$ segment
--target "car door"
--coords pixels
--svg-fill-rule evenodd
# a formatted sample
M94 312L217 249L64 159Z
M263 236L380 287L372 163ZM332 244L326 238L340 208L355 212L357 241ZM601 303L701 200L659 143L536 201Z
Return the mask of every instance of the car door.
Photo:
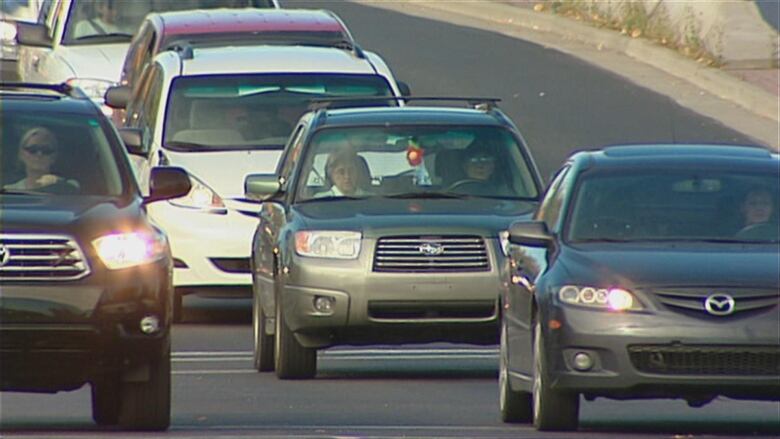
M519 365L522 372L526 373L530 376L532 369L532 357L526 353L531 352L534 309L534 297L539 276L546 271L550 252L549 248L512 245L510 249L514 268L510 290L509 300L505 302L504 306L508 306L508 311L505 315L509 329L508 333L510 364ZM550 184L535 215L534 220L544 222L550 231L557 233L561 222L561 216L569 189L569 166L564 166L557 173Z
M257 281L264 313L270 316L275 315L275 277L278 272L279 260L288 257L282 244L282 232L289 220L289 203L292 198L292 177L298 164L307 136L307 123L302 121L293 132L282 156L276 173L281 185L281 193L276 197L263 202L259 215L259 222L253 246L255 269L255 277Z

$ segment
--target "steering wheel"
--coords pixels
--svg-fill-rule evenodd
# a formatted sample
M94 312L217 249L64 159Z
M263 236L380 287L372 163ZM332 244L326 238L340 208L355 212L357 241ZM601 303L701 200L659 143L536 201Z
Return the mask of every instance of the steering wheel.
M80 193L80 188L73 182L64 178L60 178L60 179L53 183L36 189L41 192L62 195L71 195Z
M778 226L779 225L765 222L763 223L753 224L745 227L738 231L735 236L738 238L757 239L777 237L778 231Z

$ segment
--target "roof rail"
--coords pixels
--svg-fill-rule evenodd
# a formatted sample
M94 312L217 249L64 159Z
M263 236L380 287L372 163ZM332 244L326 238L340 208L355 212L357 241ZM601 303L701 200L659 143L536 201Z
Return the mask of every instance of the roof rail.
M0 89L33 89L53 91L73 98L86 99L90 99L80 88L71 86L70 84L64 82L56 84L44 83L12 82L0 82Z
M431 96L339 96L327 98L315 98L311 99L310 109L316 109L329 108L330 106L347 102L382 102L391 101L407 103L411 101L432 101L455 102L466 102L469 107L486 112L492 110L501 99L492 97L453 97Z

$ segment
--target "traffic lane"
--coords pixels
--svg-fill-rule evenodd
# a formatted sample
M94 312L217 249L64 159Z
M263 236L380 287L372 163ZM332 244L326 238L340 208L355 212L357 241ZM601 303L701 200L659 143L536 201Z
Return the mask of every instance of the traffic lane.
M343 435L393 437L409 436L428 437L572 437L553 433L538 433L526 424L515 425L503 424L498 418L496 373L497 351L489 348L435 345L429 348L412 347L407 350L366 348L329 350L321 353L319 374L315 380L280 381L271 373L257 373L251 369L251 352L202 351L199 356L187 351L174 351L173 408L171 433L165 436L185 437L224 436L287 436L318 437ZM709 405L695 410L679 400L621 401L600 400L582 403L580 438L633 438L658 437L658 433L680 435L716 434L720 437L780 434L780 404L773 403L719 399ZM0 393L0 421L4 437L13 433L36 433L49 437L78 435L86 437L114 436L112 430L95 428L89 417L89 389L52 395Z
M284 0L285 7L310 7L330 9L341 16L363 48L377 52L385 59L397 78L410 84L413 95L458 96L492 96L501 98L500 107L514 120L525 136L544 177L548 177L570 153L576 150L620 143L665 142L677 143L704 142L750 144L755 142L748 137L682 107L670 99L642 88L617 75L558 51L499 34L405 15L349 2Z

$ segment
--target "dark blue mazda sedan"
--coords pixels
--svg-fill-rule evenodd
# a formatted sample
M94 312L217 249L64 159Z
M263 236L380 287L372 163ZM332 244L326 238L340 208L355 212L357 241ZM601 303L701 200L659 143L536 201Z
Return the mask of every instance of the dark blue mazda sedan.
M575 153L554 177L533 220L515 223L510 227L511 287L502 298L500 382L500 409L504 422L532 422L540 430L576 430L580 398L683 398L692 406L703 406L718 396L742 399L779 400L780 396L780 155L758 147L707 145L635 145Z

